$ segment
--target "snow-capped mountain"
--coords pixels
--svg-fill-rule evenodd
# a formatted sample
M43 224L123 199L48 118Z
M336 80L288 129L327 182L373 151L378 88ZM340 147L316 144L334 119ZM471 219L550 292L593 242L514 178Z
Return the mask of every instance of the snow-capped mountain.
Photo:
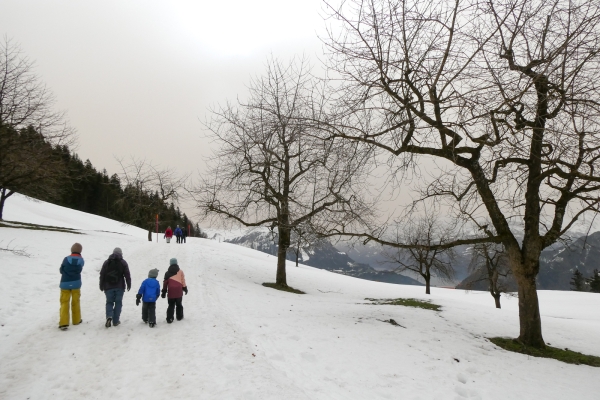
M298 253L298 262L310 266L346 275L368 280L399 284L421 285L423 284L410 277L390 271L382 270L376 270L368 264L357 262L344 252L339 250L331 244L329 240L322 239L315 243L306 246L300 249ZM267 229L254 229L247 232L240 236L226 239L227 242L258 250L271 255L276 255L278 250L277 239L277 234L272 232ZM287 259L291 261L296 261L296 254L292 249L288 249Z

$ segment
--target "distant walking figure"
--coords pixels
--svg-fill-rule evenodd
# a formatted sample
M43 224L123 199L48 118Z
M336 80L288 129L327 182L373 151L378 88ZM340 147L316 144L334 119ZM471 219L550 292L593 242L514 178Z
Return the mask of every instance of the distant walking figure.
M182 243L186 243L186 237L188 236L188 232L187 227L184 226L182 229L182 236L181 241Z
M181 243L182 231L178 224L175 229L174 234L175 234L177 243Z
M105 327L118 326L120 323L120 317L122 306L122 301L125 290L125 286L129 292L131 285L131 277L127 262L123 258L122 250L117 247L104 263L100 272L100 290L105 292L106 300L106 320Z
M69 325L69 308L71 308L73 325L77 325L82 322L80 308L80 290L82 283L81 278L81 274L84 264L84 260L81 255L82 249L82 245L78 243L74 243L71 248L71 254L64 258L59 270L61 274L60 289L61 289L60 304L60 310L59 329L66 330Z
M166 238L166 243L170 243L170 241L173 235L173 232L170 226L165 230L165 233L164 238Z

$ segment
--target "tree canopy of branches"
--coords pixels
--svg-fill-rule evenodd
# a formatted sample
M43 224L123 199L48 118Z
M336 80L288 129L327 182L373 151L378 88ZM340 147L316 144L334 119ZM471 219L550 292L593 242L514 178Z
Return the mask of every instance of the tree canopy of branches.
M129 215L132 221L144 221L144 226L148 231L148 238L152 241L152 233L155 223L154 217L160 212L162 206L169 202L177 204L183 192L188 176L181 176L171 169L161 169L145 160L138 160L132 159L129 163L119 160L122 170L121 181L124 185L123 191L124 195L116 204L122 207L126 206L129 210ZM186 221L183 226L188 226ZM150 192L153 196L147 196Z
M2 219L5 201L16 191L26 195L38 198L42 197L56 202L60 197L61 184L65 171L64 166L56 155L51 145L31 126L17 130L9 126L0 126L0 219Z
M353 190L360 184L358 176L363 164L363 155L355 144L335 139L322 141L319 121L327 119L326 100L317 80L312 78L306 61L292 61L287 66L276 60L269 60L265 77L254 79L249 85L249 99L236 105L228 104L214 112L214 117L208 125L220 147L214 156L212 169L197 190L198 206L203 212L249 226L268 226L278 230L278 253L276 285L287 287L286 270L286 254L290 245L292 230L304 223L318 224L323 214L335 214L339 219L352 218L362 206L359 195Z
M455 255L453 247L446 247L438 246L453 240L452 230L443 227L436 213L432 213L421 218L413 220L404 225L398 227L395 243L401 243L409 246L402 248L393 247L385 252L386 257L391 263L399 265L396 272L411 271L417 273L424 279L426 287L426 294L431 294L430 285L432 275L444 280L451 280L454 276L454 271L452 265Z
M467 283L466 287L468 288L478 282L483 281L488 284L488 289L495 302L496 308L501 308L500 297L502 293L508 292L508 286L505 278L510 274L510 269L508 263L507 255L503 248L502 244L490 243L481 243L474 246L470 266L470 270L475 273L474 278Z
M75 134L66 124L64 114L53 110L54 99L51 93L34 73L32 63L22 55L19 47L6 38L0 45L0 220L5 202L15 191L34 196L42 196L56 198L58 180L63 172L59 167L58 160L53 159L52 146L71 143Z
M585 282L586 284L585 278L581 272L576 268L574 271L573 276L570 282L571 288L571 290L576 291L586 291L586 289Z
M330 54L330 66L342 79L344 123L331 128L332 136L366 144L390 156L390 163L407 168L416 164L426 170L428 160L436 160L435 177L423 189L423 199L441 201L463 218L477 222L488 237L471 237L472 242L489 240L503 244L518 287L521 343L540 348L544 347L536 286L541 251L558 240L577 220L589 212L597 212L600 198L600 175L597 167L600 151L600 2L596 0L455 0L349 0L338 6L328 5L331 27L325 42ZM483 221L491 221L496 235L485 229Z

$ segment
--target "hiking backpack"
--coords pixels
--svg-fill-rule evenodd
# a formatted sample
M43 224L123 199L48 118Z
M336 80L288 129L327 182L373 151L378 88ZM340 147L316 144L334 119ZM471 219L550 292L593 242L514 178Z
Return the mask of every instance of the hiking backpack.
M105 275L105 281L106 283L114 285L118 283L120 279L124 276L123 271L123 266L119 259L109 259Z

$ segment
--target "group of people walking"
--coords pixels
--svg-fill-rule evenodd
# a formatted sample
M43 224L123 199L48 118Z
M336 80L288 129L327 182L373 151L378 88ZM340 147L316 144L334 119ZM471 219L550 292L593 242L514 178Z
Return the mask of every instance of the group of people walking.
M142 302L142 320L152 328L156 325L156 303L159 297L168 298L168 305L166 319L167 323L172 323L176 318L179 322L184 318L182 302L183 294L187 295L188 291L184 273L180 268L176 258L170 258L168 269L164 276L162 291L158 279L159 269L151 269L148 274L148 278L143 281L136 296L136 305L139 306ZM106 318L105 327L117 326L121 323L120 318L124 293L131 289L131 276L128 264L124 259L122 249L117 246L103 264L100 272L99 289L105 293L106 301ZM68 329L70 316L72 317L72 325L78 325L82 323L80 304L81 273L84 265L84 260L82 256L82 245L76 242L71 248L71 254L64 258L60 268L61 278L60 286L61 292L60 301L61 305L60 310L59 329L64 330Z
M186 227L181 228L178 224L173 232L171 226L167 226L169 227L165 230L164 238L165 238L167 243L170 243L171 239L174 234L176 237L176 242L179 243L186 243L186 239L188 235L188 232Z

